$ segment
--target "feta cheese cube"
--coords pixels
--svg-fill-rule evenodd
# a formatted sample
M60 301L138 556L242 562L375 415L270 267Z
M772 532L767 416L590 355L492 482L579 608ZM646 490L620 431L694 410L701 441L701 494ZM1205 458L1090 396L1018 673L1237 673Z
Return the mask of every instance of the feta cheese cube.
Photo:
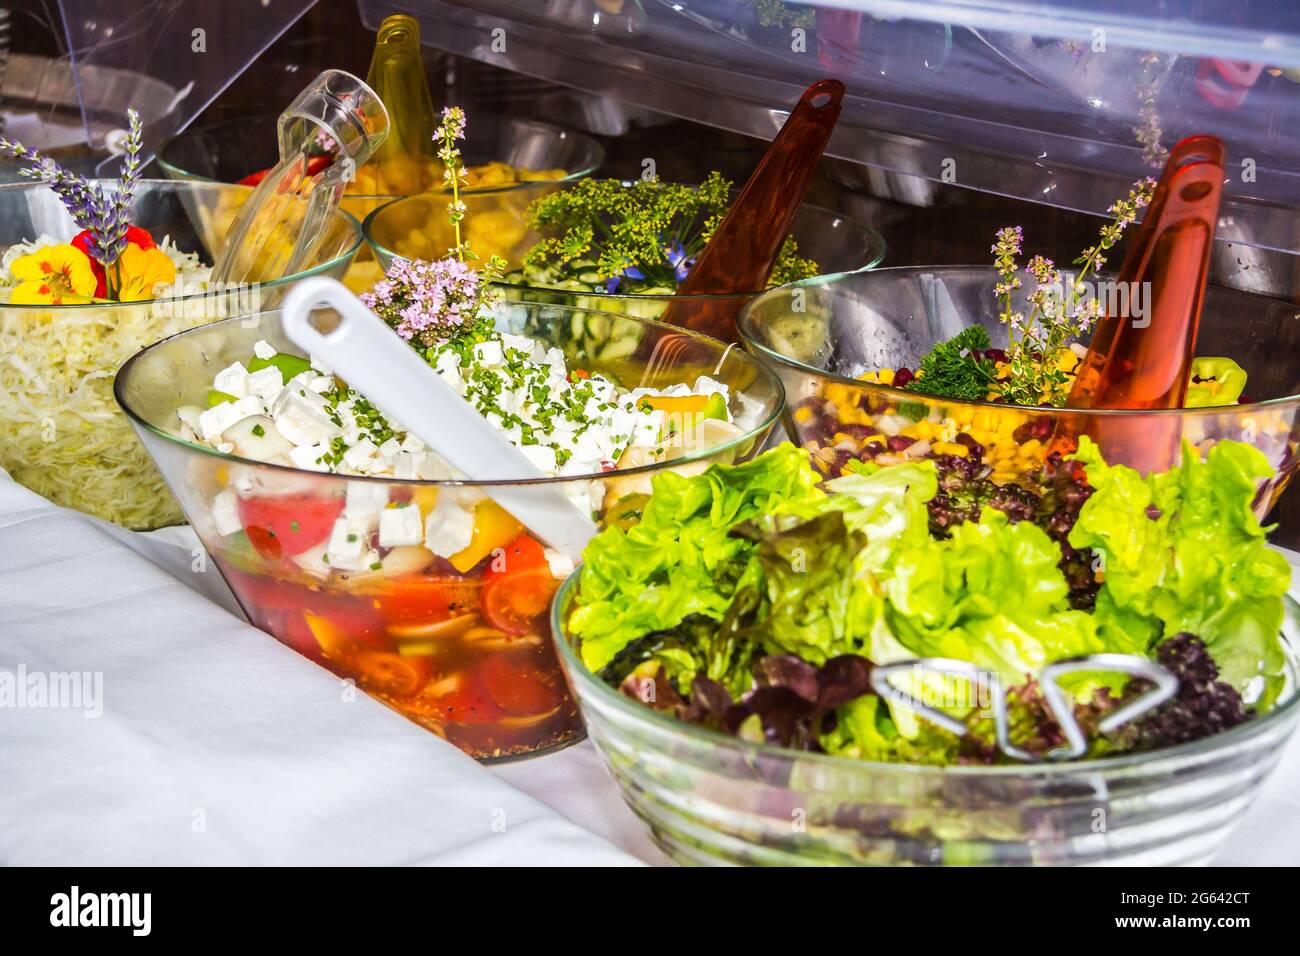
M365 473L369 471L378 449L374 442L368 438L364 438L350 446L345 452L343 458L343 464L354 471Z
M501 334L501 344L506 351L513 350L521 352L526 356L531 357L534 353L534 348L538 343L530 337L506 332Z
M196 432L206 441L215 441L225 430L248 415L239 408L237 402L223 402L204 411L198 416Z
M332 371L328 365L324 361L315 355L309 357L310 366L323 376L332 376Z
M246 385L249 393L268 400L273 400L283 387L283 376L279 368L271 365L248 375Z
M574 570L575 566L572 560L562 553L549 548L544 548L544 554L553 576L561 580L568 577Z
M329 472L330 466L320 459L331 450L327 442L316 443L299 445L289 452L289 458L296 467L303 469L322 472Z
M331 530L327 548L327 555L330 566L336 569L352 571L361 570L367 566L366 560L369 549L368 534L354 525L353 521L346 516L339 516Z
M436 371L445 382L459 392L463 391L463 379L460 373L459 362L459 357L454 351L446 350L438 354L435 366Z
M217 533L222 536L232 535L242 530L243 526L238 513L238 497L233 489L227 488L221 492L213 499L211 509L212 519Z
M501 343L492 340L475 345L474 349L475 359L479 364L490 367L501 365L504 359L503 351Z
M572 451L572 457L589 461L598 461L608 456L612 449L612 444L605 430L592 425L576 437L571 447Z
M299 554L291 557L292 561L308 573L319 578L324 578L329 576L331 568L328 558L328 546L326 541Z
M441 499L425 521L424 546L440 557L449 557L461 551L469 545L473 537L474 519L473 513Z
M393 472L394 477L404 480L413 480L418 478L420 468L426 456L424 452L416 453L401 451L394 457Z
M545 359L545 363L549 365L553 375L557 376L567 381L567 367L563 351L556 347L551 347L546 352Z
M328 417L326 402L321 396L309 390L286 388L276 398L271 410L276 426L280 433L296 445L309 445L328 441L341 434L342 429Z
M557 465L555 450L551 446L537 445L521 445L520 450L527 459L544 474L551 475L556 471Z
M264 360L268 360L274 357L277 353L276 349L264 340L258 340L253 347L253 352L256 357Z
M729 390L726 385L702 374L697 379L693 388L693 393L706 395L713 394L719 394L726 398L729 396Z
M430 453L425 455L417 470L417 474L420 479L432 481L445 480L457 480L463 477L443 459L435 454Z
M666 414L661 410L654 411L640 415L632 436L632 444L647 446L656 446L659 442Z
M380 482L370 482L355 481L347 483L345 507L342 515L352 522L355 530L360 529L368 532L378 527L381 513L388 504L389 496L387 486Z
M241 362L236 362L216 374L213 383L213 388L239 398L249 395L248 384L249 374Z
M412 433L407 433L405 437L400 444L400 449L409 452L414 453L424 451L426 447L422 440ZM395 439L390 439L390 441L395 441Z
M610 381L599 375L593 375L590 380L593 391L593 395L602 402L612 402L616 397L616 390L614 384Z
M379 545L386 548L421 544L424 539L424 531L419 508L412 504L385 509L380 513L379 530Z

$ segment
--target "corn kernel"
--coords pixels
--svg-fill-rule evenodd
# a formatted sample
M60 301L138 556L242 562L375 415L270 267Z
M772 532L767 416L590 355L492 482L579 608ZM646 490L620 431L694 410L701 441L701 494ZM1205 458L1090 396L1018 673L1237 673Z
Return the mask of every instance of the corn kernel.
M886 368L879 370L877 376L878 382L883 385L892 385L895 377L895 370Z
M796 422L802 424L806 423L813 418L813 412L811 408L807 406L801 406L794 411L793 417Z
M932 449L935 453L943 455L953 455L964 458L969 454L969 450L966 445L958 443L945 441L939 441L932 444Z

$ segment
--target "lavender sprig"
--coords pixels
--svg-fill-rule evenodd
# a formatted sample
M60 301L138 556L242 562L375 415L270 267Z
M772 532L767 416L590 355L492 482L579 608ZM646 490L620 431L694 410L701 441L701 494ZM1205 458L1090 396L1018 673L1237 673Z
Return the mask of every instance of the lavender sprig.
M39 150L0 137L0 151L30 164L30 168L20 170L18 175L48 185L65 205L79 229L89 233L88 250L91 256L107 267L115 263L125 247L130 209L141 166L139 156L142 144L142 126L138 112L132 109L128 111L129 128L125 158L121 172L122 177L116 197L108 198L101 185L69 171Z
M129 214L141 167L139 156L142 145L142 124L138 112L128 108L128 120L129 130L126 142L124 159L120 169L119 185L112 202L111 211L112 215L111 232L103 235L102 250L108 259L100 261L115 262L125 248L127 230L130 224Z

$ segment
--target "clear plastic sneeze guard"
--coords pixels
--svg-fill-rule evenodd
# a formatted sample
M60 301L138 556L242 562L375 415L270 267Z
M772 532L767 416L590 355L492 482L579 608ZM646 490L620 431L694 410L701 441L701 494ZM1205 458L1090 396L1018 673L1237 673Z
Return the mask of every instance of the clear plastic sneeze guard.
M359 0L364 20L373 27L389 12L406 12L423 21L425 42L447 51L707 124L771 139L805 86L819 77L835 76L849 88L829 155L903 175L1099 214L1137 177L1159 173L1168 146L1190 133L1213 133L1228 145L1228 173L1221 216L1236 243L1291 252L1300 251L1291 205L1300 193L1300 5L1269 0L1000 0L823 0L817 4L771 0Z
M172 0L165 4L142 3L138 0L58 0L71 64L54 63L51 68L67 68L70 86L60 107L80 106L87 145L112 151L128 105L141 109L146 126L145 142L156 147L198 115L302 14L311 7L314 0L219 0ZM118 159L109 156L107 169L115 169ZM169 92L171 100L164 102L160 92ZM111 84L110 96L102 86Z

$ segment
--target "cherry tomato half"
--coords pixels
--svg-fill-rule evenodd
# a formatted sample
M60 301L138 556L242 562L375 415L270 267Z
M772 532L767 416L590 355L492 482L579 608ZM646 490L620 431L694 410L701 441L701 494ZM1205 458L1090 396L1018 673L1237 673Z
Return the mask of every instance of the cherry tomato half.
M513 662L499 654L486 658L479 668L478 675L494 702L511 715L518 716L530 716L547 712L558 706L562 698L557 689L546 682L542 675L530 667Z
M438 698L434 703L435 713L447 722L467 724L488 724L501 720L506 714L492 699L481 686L471 683L467 686Z
M502 554L494 555L485 576L489 579L500 576L529 570L539 566L547 566L543 545L527 533L522 533L506 545Z
M543 565L497 576L487 581L481 594L481 609L489 625L507 634L520 635L538 632L540 618L546 613L558 585L547 565Z
M384 651L361 651L350 656L345 665L355 676L358 684L367 689L400 697L405 697L414 694L422 688L432 674L432 661L426 657L406 656Z

